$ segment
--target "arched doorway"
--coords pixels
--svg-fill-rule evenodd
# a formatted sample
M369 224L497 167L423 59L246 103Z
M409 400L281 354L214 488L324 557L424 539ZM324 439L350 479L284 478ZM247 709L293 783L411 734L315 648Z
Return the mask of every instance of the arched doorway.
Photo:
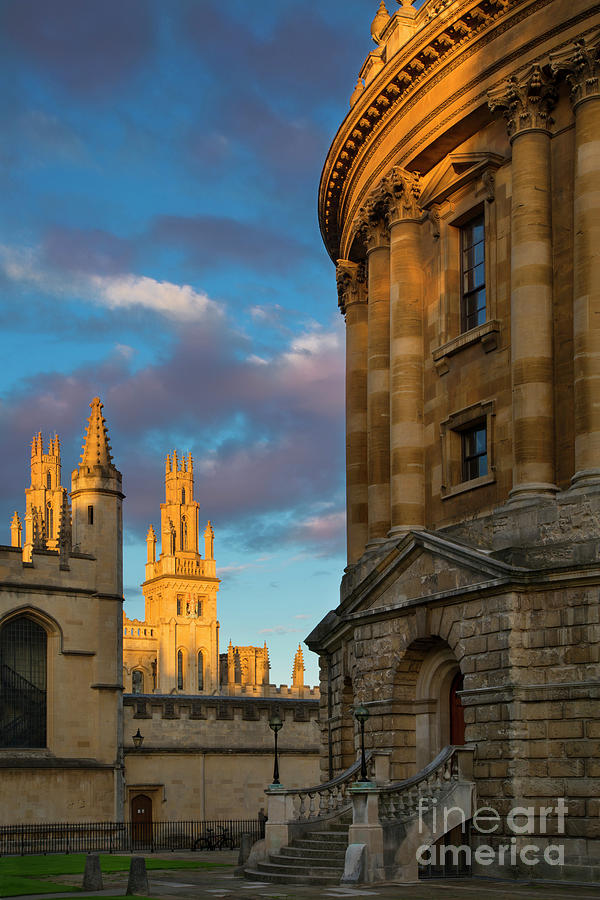
M132 844L134 849L146 847L152 845L152 800L146 794L139 794L131 799Z
M464 709L457 693L463 690L463 683L464 679L461 672L457 672L454 677L450 689L449 697L450 711L450 743L453 745L463 745L465 742L465 728Z

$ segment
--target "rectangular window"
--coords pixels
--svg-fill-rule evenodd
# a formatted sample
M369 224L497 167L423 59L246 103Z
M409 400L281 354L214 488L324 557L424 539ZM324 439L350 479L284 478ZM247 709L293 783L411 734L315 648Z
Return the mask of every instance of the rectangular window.
M182 596L178 595L177 598L177 615L180 616L182 615Z
M479 423L476 425L467 429L462 432L462 447L463 481L469 481L484 476L488 474L487 440L487 429L485 423Z
M93 525L94 519L94 509L93 505L89 505L88 508L88 525Z
M461 307L462 331L464 332L485 323L486 319L485 253L485 238L484 217L481 213L461 227Z

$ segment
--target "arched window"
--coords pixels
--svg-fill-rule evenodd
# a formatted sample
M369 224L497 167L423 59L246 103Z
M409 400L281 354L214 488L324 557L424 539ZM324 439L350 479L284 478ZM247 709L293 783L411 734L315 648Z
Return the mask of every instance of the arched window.
M175 555L176 549L176 533L174 529L170 531L170 553L171 555Z
M53 528L53 510L51 502L48 502L46 509L46 535L47 539L52 539L54 535Z
M48 490L50 490L52 486L51 472L49 470L46 475L46 486Z
M181 495L181 502L183 506L186 502L186 495L185 488L182 488Z
M184 515L181 520L181 537L180 542L182 550L187 550L187 523L186 518Z
M0 747L46 747L47 674L47 634L41 626L26 616L21 616L5 624L0 633Z
M197 677L198 691L202 691L204 687L203 666L203 652L199 650L197 658Z
M178 690L183 690L184 688L183 656L183 651L179 649L177 656L177 686Z
M144 678L142 670L134 670L132 673L132 692L135 693L140 693L140 694L144 692Z

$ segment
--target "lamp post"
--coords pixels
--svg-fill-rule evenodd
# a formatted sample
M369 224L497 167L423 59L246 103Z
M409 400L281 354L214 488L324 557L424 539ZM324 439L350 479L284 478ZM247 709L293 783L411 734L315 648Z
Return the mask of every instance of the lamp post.
M283 722L277 711L271 717L269 721L269 726L274 734L274 757L273 784L278 786L280 783L279 777L278 756L278 732L283 726Z
M136 734L132 736L133 743L136 750L138 750L141 748L144 738L140 731L139 726L136 733Z
M354 713L355 717L360 724L361 734L361 767L359 782L369 782L366 764L364 738L364 729L365 723L369 716L369 712L365 706L362 704L355 708Z

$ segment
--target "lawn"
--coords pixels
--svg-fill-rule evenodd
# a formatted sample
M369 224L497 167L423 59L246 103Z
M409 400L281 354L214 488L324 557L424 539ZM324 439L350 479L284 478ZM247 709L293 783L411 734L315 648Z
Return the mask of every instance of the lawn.
M83 874L85 865L85 854L12 857L0 857L0 897L5 897L40 893L51 893L80 891L81 888L39 879L69 874ZM228 866L230 864L195 860L163 859L152 857L146 857L146 870L169 869L209 869ZM128 871L131 857L100 854L101 868L105 873Z

